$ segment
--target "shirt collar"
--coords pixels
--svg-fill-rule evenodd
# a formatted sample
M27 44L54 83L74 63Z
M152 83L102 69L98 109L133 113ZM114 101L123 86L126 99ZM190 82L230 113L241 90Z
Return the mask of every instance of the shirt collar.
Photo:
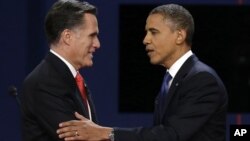
M72 65L65 59L60 55L54 51L55 50L50 49L50 52L55 55L61 60L65 63L70 70L74 78L75 76L76 78L77 73L76 69L72 66L74 65Z
M187 52L181 57L167 70L170 74L172 77L173 79L181 67L188 58L193 55L193 52L190 50Z

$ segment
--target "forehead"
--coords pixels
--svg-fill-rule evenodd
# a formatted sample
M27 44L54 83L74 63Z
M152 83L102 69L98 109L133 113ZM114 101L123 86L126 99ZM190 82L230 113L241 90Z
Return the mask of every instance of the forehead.
M87 28L88 28L92 26L94 27L98 26L98 24L97 19L95 15L89 13L85 13L84 16L83 22L84 20L83 24L84 22L83 26Z
M98 26L98 22L96 16L92 14L88 13L85 13L83 17L82 16L83 20L82 24L74 28L74 31L76 31L80 33L88 34L92 34L94 33L98 34L99 32Z
M150 14L147 19L146 22L146 27L145 27L146 29L160 27L164 27L162 26L166 27L169 26L170 21L162 16L161 14Z

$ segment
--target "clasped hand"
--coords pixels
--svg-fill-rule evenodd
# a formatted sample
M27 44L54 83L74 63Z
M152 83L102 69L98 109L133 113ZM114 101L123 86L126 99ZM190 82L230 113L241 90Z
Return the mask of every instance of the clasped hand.
M94 141L98 141L107 139L105 136L105 129L107 129L108 128L104 127L98 125L91 121L92 120L87 119L81 115L79 113L75 112L75 117L80 120L74 120L63 122L59 124L59 128L57 131L57 133L62 140L63 137L65 141L84 140ZM108 134L107 132L106 134Z

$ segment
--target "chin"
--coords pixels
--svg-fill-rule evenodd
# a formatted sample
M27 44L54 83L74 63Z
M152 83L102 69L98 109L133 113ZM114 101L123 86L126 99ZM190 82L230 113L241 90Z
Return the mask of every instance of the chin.
M154 65L158 65L159 63L159 61L155 59L150 59L150 63Z
M91 67L93 66L93 62L91 61L92 62L84 63L84 65L82 65L82 68Z
M85 66L89 67L92 67L93 66L93 62L92 61L90 62Z

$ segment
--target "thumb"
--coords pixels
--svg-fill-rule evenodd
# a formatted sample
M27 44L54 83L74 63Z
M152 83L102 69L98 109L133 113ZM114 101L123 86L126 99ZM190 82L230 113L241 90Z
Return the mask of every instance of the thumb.
M86 118L77 112L75 112L75 117L80 120L88 120Z

